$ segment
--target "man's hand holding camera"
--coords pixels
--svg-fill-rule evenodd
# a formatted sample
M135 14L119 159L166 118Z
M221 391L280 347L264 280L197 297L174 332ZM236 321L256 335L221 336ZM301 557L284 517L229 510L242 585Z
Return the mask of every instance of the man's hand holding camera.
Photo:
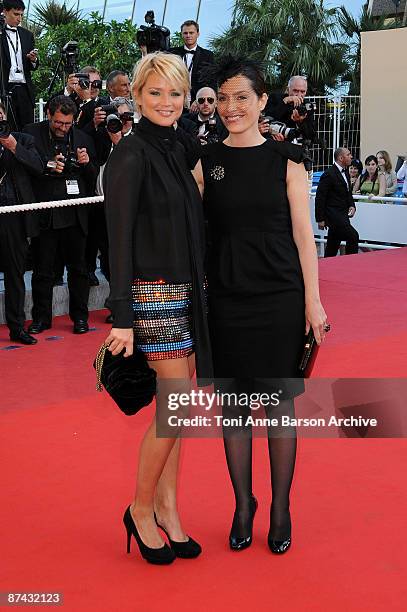
M85 165L89 163L90 159L86 148L77 148L77 160L80 165Z
M105 122L107 115L105 111L100 107L97 107L95 110L93 120L95 128L97 129L99 125L100 125L104 122Z
M1 138L0 136L0 145L9 150L14 154L15 154L16 150L17 142L13 135L9 134L6 138Z

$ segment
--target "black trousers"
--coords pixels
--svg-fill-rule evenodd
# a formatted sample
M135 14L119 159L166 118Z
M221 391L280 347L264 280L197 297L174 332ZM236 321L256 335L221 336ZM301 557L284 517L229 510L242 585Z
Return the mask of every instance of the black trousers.
M24 280L25 266L28 249L28 243L25 233L23 213L0 214L0 266L4 273L5 295L5 312L6 322L11 333L16 332L24 328L25 318L24 304L25 300L25 285Z
M9 109L8 118L9 122L15 125L15 131L22 131L25 125L34 122L34 107L26 84L8 84L8 90L11 94L12 114Z
M349 219L344 219L343 222L336 224L330 224L329 227L324 257L334 257L336 256L342 240L346 241L346 245L345 250L346 254L358 254L358 249L359 235L356 229L352 227Z
M52 318L52 309L53 287L55 272L55 258L59 247L68 271L69 314L72 321L88 320L88 311L89 283L85 260L85 254L86 236L77 224L76 226L60 229L51 229L41 230L40 235L32 239L33 259L32 292L33 302L32 317L34 321L40 321L51 326Z
M110 279L107 228L103 204L97 204L92 206L89 212L89 224L86 248L86 256L87 268L89 272L95 272L96 268L96 258L99 251L100 251L100 260L101 270L103 274L108 282Z

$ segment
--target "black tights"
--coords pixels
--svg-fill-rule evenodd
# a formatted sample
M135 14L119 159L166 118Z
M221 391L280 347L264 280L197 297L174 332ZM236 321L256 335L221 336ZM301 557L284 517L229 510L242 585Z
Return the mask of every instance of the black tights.
M289 497L295 464L296 454L296 431L294 427L272 427L268 428L268 444L271 476L272 502L270 513L270 537L275 540L282 540L290 534L291 528L289 509ZM240 537L246 537L249 532L253 507L251 503L252 487L252 442L251 427L247 426L243 429L224 429L224 444L227 463L235 496L236 506L232 529L234 533ZM279 418L283 415L294 416L294 400L284 400L276 407L266 408L266 418Z

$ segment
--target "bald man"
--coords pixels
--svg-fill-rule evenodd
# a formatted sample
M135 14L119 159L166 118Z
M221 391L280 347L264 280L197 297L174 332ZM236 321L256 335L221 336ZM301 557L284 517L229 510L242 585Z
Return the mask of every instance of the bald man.
M191 113L186 117L197 125L198 133L198 138L205 141L208 137L210 120L215 121L217 135L219 140L223 140L227 137L228 132L221 121L216 111L217 101L217 96L215 91L210 87L203 87L198 90L196 100L198 111L197 113Z
M271 93L268 100L265 111L265 115L273 117L273 119L285 123L288 127L299 129L303 138L312 141L316 139L316 128L314 122L314 114L312 109L304 114L299 112L298 109L304 102L307 92L308 84L306 78L299 75L295 75L290 78L285 93Z
M349 221L355 214L356 209L352 194L352 190L348 168L352 160L352 155L349 149L341 147L335 150L334 157L334 164L323 173L318 184L315 200L315 217L320 229L328 229L325 257L336 257L342 239L346 242L346 254L354 254L358 253L359 234Z

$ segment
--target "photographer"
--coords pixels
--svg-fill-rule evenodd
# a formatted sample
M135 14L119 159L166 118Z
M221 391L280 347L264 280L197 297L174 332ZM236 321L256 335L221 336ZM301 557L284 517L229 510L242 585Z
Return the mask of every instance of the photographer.
M227 137L228 133L220 119L216 111L217 101L217 97L215 91L209 87L204 87L197 91L196 104L197 102L198 113L190 113L185 117L194 122L197 128L197 136L203 145L212 142L222 141Z
M122 96L114 99L111 105L111 112L107 114L103 107L96 110L97 116L102 119L94 138L97 156L100 167L96 185L96 195L103 195L103 175L106 163L113 149L123 137L127 136L132 132L134 124L134 112L132 104ZM100 264L101 270L106 279L110 279L109 269L107 233L103 204L99 204L91 208L89 215L89 228L86 247L86 258L88 271L91 284L93 277L97 278L95 274L97 254L100 250Z
M63 94L70 97L74 102L77 108L76 118L76 125L81 129L88 125L93 119L95 108L100 105L108 103L107 98L100 98L99 94L102 87L102 82L100 74L97 69L91 66L86 66L77 73L69 74ZM56 95L62 95L62 92L58 94Z
M292 76L288 83L287 93L283 94L274 93L270 94L265 110L264 114L283 124L289 128L297 129L302 139L314 142L316 137L316 129L314 121L314 112L313 107L305 104L304 99L307 93L307 79L301 76ZM260 131L263 135L271 134L273 139L278 140L286 140L282 133L275 134L269 122L265 121L258 124Z
M33 251L33 270L32 285L33 307L32 315L33 321L29 328L30 333L37 334L51 327L52 319L52 293L54 274L54 259L59 247L68 270L69 313L74 325L73 331L78 334L87 332L89 282L86 268L85 255L86 236L88 227L88 210L86 206L70 206L45 210L40 212L40 235L32 241ZM48 120L26 126L25 131L34 137L37 149L45 165L44 174L33 181L36 201L48 201L82 197L93 195L98 168L96 163L93 142L87 135L73 125L76 108L72 100L65 96L58 96L50 100L47 112Z
M106 87L108 92L110 96L110 101L111 101L118 97L122 97L131 100L130 85L130 81L127 73L121 70L114 70L107 76L106 83Z
M1 33L1 41L3 52L2 72L1 77L3 81L5 91L10 93L13 115L8 116L17 129L22 129L24 125L34 121L35 94L30 73L39 67L38 53L36 49L32 32L20 26L24 14L25 6L23 0L3 0L3 14L5 22L5 29Z
M25 266L28 249L27 237L32 237L39 231L36 222L35 213L16 213L0 214L0 258L4 274L5 296L5 315L11 341L17 342L28 345L36 344L37 340L28 334L24 329L25 317L24 305L25 299L25 285L24 280ZM43 170L43 165L41 159L36 150L34 140L31 136L19 133L10 133L4 106L0 102L0 206L11 206L34 202L35 200L29 173L41 174Z

